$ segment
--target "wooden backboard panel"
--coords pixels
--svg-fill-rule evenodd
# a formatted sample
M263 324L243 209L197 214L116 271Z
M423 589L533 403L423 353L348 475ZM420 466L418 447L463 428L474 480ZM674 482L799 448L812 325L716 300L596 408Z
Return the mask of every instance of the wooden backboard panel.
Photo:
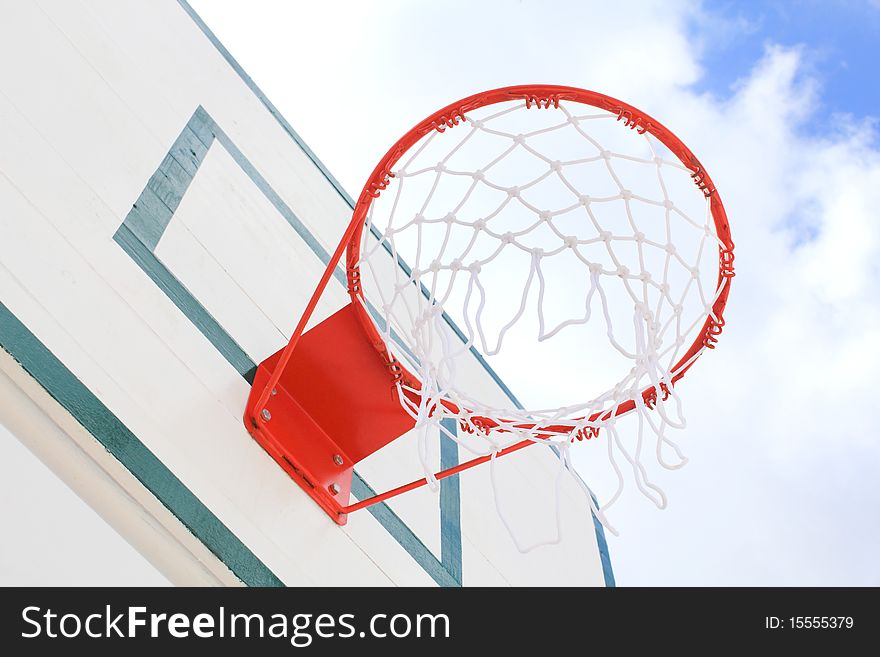
M444 481L438 494L424 489L350 516L347 526L337 527L247 434L241 421L254 365L284 345L351 213L351 200L185 3L168 0L147 3L87 0L13 4L7 8L0 30L0 58L21 64L2 68L0 84L0 336L4 423L175 582L268 585L613 585L605 540L577 486L569 481L563 489L564 541L520 555L497 516L487 470L476 469ZM498 477L517 528L528 536L552 534L553 484L558 462L552 450L534 447L510 458ZM413 440L403 437L359 464L352 492L359 498L421 476ZM510 393L476 358L465 365L474 385L499 398ZM347 303L345 288L337 281L315 313L318 321ZM449 439L437 441L436 464L455 465L459 448ZM20 61L26 44L37 44L34 57Z

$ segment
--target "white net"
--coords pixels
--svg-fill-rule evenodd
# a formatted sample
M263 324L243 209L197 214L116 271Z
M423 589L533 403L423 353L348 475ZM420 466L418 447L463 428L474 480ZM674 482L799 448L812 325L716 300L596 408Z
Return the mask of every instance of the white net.
M399 401L421 429L420 453L429 483L436 484L428 464L427 428L453 417L464 432L449 436L474 455L490 455L493 480L496 456L504 448L525 439L553 444L559 456L559 476L573 474L595 514L613 532L603 512L620 497L627 469L639 490L662 509L666 496L649 478L649 459L671 470L687 461L668 433L686 425L673 381L707 346L681 361L700 334L728 278L718 276L719 241L707 197L690 171L649 132L589 105L565 101L546 107L517 100L481 108L426 135L399 159L388 184L370 208L357 269L377 327L391 353L419 380L420 389L398 382ZM571 441L602 436L617 486L600 507L571 464ZM477 384L469 368L474 350L498 370L530 407L494 395ZM496 503L503 522L510 528L496 489ZM625 427L617 426L624 415L636 418Z

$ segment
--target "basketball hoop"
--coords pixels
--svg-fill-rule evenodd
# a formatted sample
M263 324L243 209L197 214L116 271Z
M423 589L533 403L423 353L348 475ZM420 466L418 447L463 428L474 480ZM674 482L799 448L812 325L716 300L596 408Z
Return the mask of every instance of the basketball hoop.
M557 447L561 471L571 471L570 444L604 435L612 466L623 481L615 456L620 453L631 466L638 488L662 508L666 497L648 479L641 457L643 437L654 435L657 460L664 467L677 468L685 461L666 431L685 426L675 386L703 352L714 347L724 324L723 314L733 275L733 246L725 211L711 178L691 151L659 122L634 107L598 93L570 87L528 84L473 95L437 111L404 135L379 162L357 200L351 220L287 346L259 365L244 418L250 433L339 525L347 514L439 480L540 442ZM623 363L618 379L589 398L550 408L527 409L482 398L466 387L460 363L475 351L485 358L500 353L511 336L534 329L539 344L549 343L598 324L609 356ZM368 499L348 503L352 469L358 462L413 428L419 428L424 478ZM437 427L474 456L452 469L434 473L427 466L426 428ZM305 332L314 310L343 257L350 304ZM627 448L615 424L624 415L637 415L636 449ZM523 280L508 309L492 315L493 291L511 294L513 271ZM550 302L553 291L583 288L559 304ZM597 516L606 522L584 483L577 478ZM563 371L567 363L544 362L542 371ZM451 435L442 420L455 420L462 435ZM662 454L669 448L679 460L670 465Z

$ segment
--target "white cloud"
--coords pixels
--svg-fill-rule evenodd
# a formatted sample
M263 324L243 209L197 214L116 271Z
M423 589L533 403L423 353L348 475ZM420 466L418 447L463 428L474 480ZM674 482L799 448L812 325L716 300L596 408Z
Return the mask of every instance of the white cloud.
M800 51L771 47L726 103L703 97L690 105L691 135L702 160L710 165L730 215L737 252L737 273L727 314L728 326L716 353L708 355L681 385L691 421L685 442L692 463L680 477L665 477L672 508L668 514L641 514L634 499L628 508L644 523L631 532L630 522L612 548L634 570L621 572L621 581L634 583L877 584L878 574L870 548L879 536L874 512L880 499L865 463L880 463L880 448L876 441L872 378L880 363L875 341L880 332L877 295L880 188L880 159L872 126L842 117L820 138L802 130L821 93L812 79L803 76ZM663 552L639 553L639 546L660 542ZM690 91L669 102L684 107Z
M823 93L804 62L810 51L772 46L724 99L699 91L701 48L713 46L712 36L697 40L688 32L696 15L692 3L495 3L401 3L314 3L297 6L209 2L192 3L294 126L353 195L384 150L408 127L444 103L480 89L533 81L573 84L619 96L663 119L695 151L712 174L727 207L737 248L737 266L726 328L716 352L707 354L681 385L690 423L681 441L692 461L685 470L657 475L670 496L670 508L661 514L631 489L613 512L622 536L610 544L619 582L630 584L879 584L880 576L872 547L878 543L876 469L879 462L874 377L879 365L880 306L877 293L880 232L880 153L874 124L849 117L836 117L823 136L803 128Z

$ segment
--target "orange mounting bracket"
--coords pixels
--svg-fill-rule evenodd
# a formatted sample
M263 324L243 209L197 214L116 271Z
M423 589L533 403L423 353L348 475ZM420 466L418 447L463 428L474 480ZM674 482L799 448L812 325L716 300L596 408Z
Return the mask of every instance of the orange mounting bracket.
M284 349L259 364L245 412L245 423L254 438L303 489L339 524L345 525L354 465L414 427L414 420L402 408L397 391L389 379L388 368L374 347L365 338L353 305L349 304L302 335L266 402L258 408L261 395L275 370Z

